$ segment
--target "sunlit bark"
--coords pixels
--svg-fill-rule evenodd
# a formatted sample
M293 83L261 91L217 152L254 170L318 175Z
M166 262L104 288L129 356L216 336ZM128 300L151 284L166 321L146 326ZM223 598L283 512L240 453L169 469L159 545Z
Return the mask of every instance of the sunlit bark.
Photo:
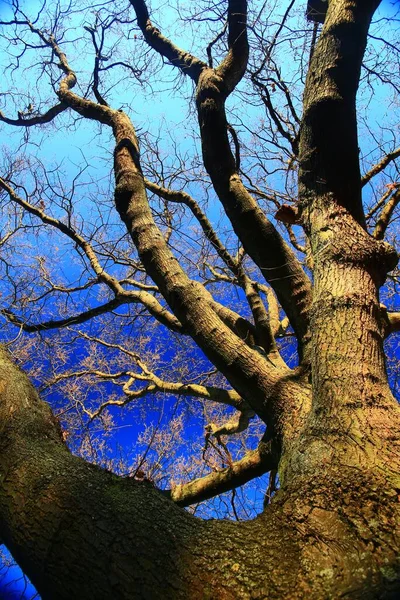
M115 207L154 286L128 293L119 281L103 269L93 248L79 233L22 199L4 178L0 182L10 199L36 218L61 231L81 248L97 277L114 293L113 308L123 302L143 302L150 314L176 332L190 336L230 384L230 389L164 380L132 351L130 356L138 371L91 371L102 379L124 380L121 404L156 391L210 400L238 409L232 421L207 425L207 435L218 438L244 430L255 412L267 426L257 448L222 469L160 493L149 481L113 475L74 456L67 449L57 420L4 348L0 349L0 536L44 598L91 598L252 599L396 598L400 589L398 554L400 543L400 409L388 386L383 339L399 329L399 314L388 312L379 302L379 290L398 261L396 251L382 239L399 197L396 191L382 211L374 235L367 233L361 197L361 185L397 158L392 152L361 179L358 154L356 96L368 28L378 1L330 0L324 26L310 59L299 139L299 203L292 211L307 233L313 286L301 263L243 185L237 158L230 148L224 102L246 72L248 57L245 1L228 1L228 53L215 69L174 45L152 24L145 2L130 0L147 44L194 81L204 163L216 192L243 247L271 285L298 338L301 366L291 370L279 355L274 339L280 327L279 309L271 298L271 317L260 299L258 284L248 277L239 258L230 255L193 199L184 191L179 199L191 208L205 235L245 291L255 324L215 301L204 285L187 273L154 219L145 187L165 198L173 192L144 179L137 136L129 115L108 105L99 91L98 66L93 84L97 103L73 91L78 81L60 42L28 21L23 22L57 58L62 75L56 91L60 102L52 112L69 111L111 128L114 144ZM250 522L199 521L180 508L235 488L267 471L279 472L280 490L258 518ZM31 332L34 326L5 311L10 321ZM91 420L113 402L105 402L96 413L84 410ZM168 311L153 294L160 293ZM77 379L91 370L75 371ZM78 322L94 316L81 313ZM133 386L143 381L143 391Z

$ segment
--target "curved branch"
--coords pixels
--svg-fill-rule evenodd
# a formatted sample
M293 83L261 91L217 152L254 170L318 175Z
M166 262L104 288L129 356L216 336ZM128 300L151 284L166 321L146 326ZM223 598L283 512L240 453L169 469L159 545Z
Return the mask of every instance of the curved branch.
M361 182L362 187L366 185L374 176L378 174L382 171L393 161L400 156L400 147L391 152L386 155L375 165L362 177Z
M38 115L26 117L25 118L24 113L19 113L19 119L13 119L7 118L0 110L0 121L10 125L28 127L48 123L50 122L57 116L67 109L68 107L65 103L60 103L49 109L44 115Z
M233 462L232 465L220 471L211 473L201 478L189 482L185 484L178 485L174 488L165 492L174 502L180 506L185 507L195 503L204 501L224 492L234 489L255 478L275 468L277 464L277 450L271 442L265 443L261 442L257 449L246 454L241 460Z
M136 14L138 24L143 34L146 41L155 51L168 60L174 66L178 68L196 82L202 70L208 66L205 63L189 53L177 47L167 38L163 36L159 30L152 24L146 4L143 0L130 0L130 3L134 9Z
M245 431L248 427L251 420L255 415L254 411L244 404L241 408L239 414L236 414L223 424L218 426L213 423L209 423L206 427L207 435L211 435L217 439L221 443L220 439L222 435L231 435Z
M276 346L273 334L270 325L268 313L259 295L256 283L250 280L239 261L228 252L216 234L210 222L197 203L190 195L183 191L177 191L166 188L153 183L146 179L144 180L146 188L163 198L170 201L182 203L189 207L192 213L198 221L206 237L216 250L219 256L236 276L237 282L245 292L247 300L252 312L255 324L255 333L259 339L257 343L263 347L268 354L270 350L276 351ZM220 314L220 310L216 309L217 314ZM236 328L232 329L237 333ZM251 332L247 331L246 336ZM215 308L218 303L214 303Z
M97 307L82 312L76 315L57 320L51 320L34 324L27 323L8 309L3 309L0 312L6 316L10 322L21 327L25 331L30 333L62 328L83 323L98 316L112 311L121 306L128 304L142 304L156 320L172 331L179 333L184 333L183 328L178 319L162 306L155 297L146 292L125 291L106 303Z
M400 313L398 312L388 312L387 315L389 323L389 329L387 335L389 335L392 333L400 331Z
M9 310L4 308L1 312L11 323L20 327L26 332L30 333L50 330L53 329L68 327L68 326L83 323L95 317L111 311L120 306L126 301L116 298L98 307L84 311L76 315L62 319L45 321L37 324L29 324Z
M224 90L227 97L230 94L242 78L246 70L249 52L249 48L247 34L247 0L228 0L228 42L229 50L227 55L215 71L218 76L224 81Z
M255 200L246 189L236 169L236 161L230 147L224 102L223 83L215 78L215 74L210 70L201 75L197 93L197 106L199 117L204 164L211 178L213 185L230 221L246 252L258 266L266 280L274 290L282 307L288 316L299 341L300 355L307 337L311 299L311 284L296 256L261 210Z
M378 219L373 233L373 237L378 240L383 240L384 236L391 219L394 211L400 201L400 188L393 193L393 194L383 209Z

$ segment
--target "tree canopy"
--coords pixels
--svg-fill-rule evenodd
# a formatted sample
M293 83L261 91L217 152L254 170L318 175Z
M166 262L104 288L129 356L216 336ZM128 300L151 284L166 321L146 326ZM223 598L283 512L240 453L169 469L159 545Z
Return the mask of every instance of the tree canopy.
M2 339L0 417L0 535L44 598L205 598L249 598L396 597L398 590L399 409L396 399L398 309L397 224L400 193L398 10L397 4L376 0L253 2L146 3L141 0L39 3L27 6L14 0L1 16L2 80L0 123L4 136L0 180L2 211L0 237ZM192 516L245 520L259 518L237 525L223 521L202 522Z

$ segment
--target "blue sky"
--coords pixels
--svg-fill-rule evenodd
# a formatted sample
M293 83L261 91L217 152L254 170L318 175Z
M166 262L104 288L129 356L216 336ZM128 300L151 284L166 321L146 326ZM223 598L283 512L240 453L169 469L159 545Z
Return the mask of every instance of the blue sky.
M69 132L67 140L64 132L58 135L54 132L41 140L41 154L50 164L64 154L65 159L64 166L67 177L72 178L80 164L82 155L81 151L91 147L96 133L96 126L91 123L81 123L78 132ZM155 132L163 115L172 128L177 127L186 117L188 113L188 105L181 96L173 99L172 94L165 93L161 95L156 93L145 102L138 102L134 108L133 121L140 128L141 124L150 118L153 122ZM0 582L0 590L3 586L3 598L14 599L11 593L23 591L24 583L20 578L20 572L15 568L11 568ZM130 423L120 429L118 435L117 442L127 449L131 446L139 432L143 429L143 423ZM379 121L385 111L384 93L383 88L375 95L372 112L375 120ZM189 147L191 140L189 133L185 141L184 133L180 139L181 149L185 150L185 144ZM0 2L0 13L2 18L7 18L7 2ZM147 417L149 421L157 422L159 412L157 408ZM391 0L383 0L383 11L390 10ZM31 9L40 4L31 0L24 3ZM24 599L30 598L33 592L31 587L22 595ZM7 128L6 136L13 136L12 132ZM125 99L122 95L119 102L124 105ZM15 582L15 587L10 587L11 582ZM105 138L109 135L105 133L104 146L106 146ZM117 417L118 423L118 411L114 410ZM112 145L108 145L111 152ZM217 208L213 216L217 215ZM114 452L118 451L114 445ZM121 421L121 425L126 423Z

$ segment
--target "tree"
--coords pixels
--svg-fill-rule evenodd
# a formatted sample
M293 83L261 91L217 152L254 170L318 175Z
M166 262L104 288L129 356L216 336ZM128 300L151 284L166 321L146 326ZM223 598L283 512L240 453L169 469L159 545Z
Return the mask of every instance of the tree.
M258 7L247 24L247 3L242 0L196 6L190 22L195 29L205 21L214 32L205 61L174 44L153 23L143 0L130 0L130 6L110 2L95 8L91 25L84 14L84 37L73 37L75 8L57 5L52 23L44 5L31 20L16 3L13 17L2 22L6 38L21 49L10 53L11 74L34 52L44 55L30 64L29 77L38 69L37 81L23 97L14 87L5 100L20 106L17 120L1 112L2 123L23 132L23 157L11 157L1 182L9 229L2 237L5 288L11 302L2 310L10 325L21 330L15 343L36 381L41 379L39 352L50 342L54 370L49 385L63 385L83 416L107 419L107 408L158 392L214 402L231 408L229 421L209 424L206 437L223 456L226 466L161 492L136 469L134 477L121 477L70 453L58 420L5 348L1 350L1 460L0 517L2 539L44 598L393 598L399 592L399 407L389 387L383 340L399 328L399 315L380 303L379 292L398 262L394 246L386 241L400 195L395 179L399 149L381 136L373 147L384 154L361 176L356 101L364 59L367 86L376 78L396 89L396 79L388 76L382 50L365 54L369 28L379 0L330 0L321 32L317 24L302 37L286 25L293 1L269 38L265 7ZM119 67L140 80L143 72L160 77L158 57L192 83L205 173L190 154L192 174L184 162L162 163L158 140L142 134L142 151L129 112L111 103ZM104 187L90 188L82 176L89 165L82 160L70 191L65 187L61 166L51 171L26 154L38 143L29 132L53 122L71 134L89 121L101 127L97 149L107 140L113 149L114 203L130 241L109 217ZM197 519L181 508L233 489L266 472L278 472L280 490L258 518L242 523ZM58 251L51 233L41 239L52 251L36 259L38 275L29 274L18 253L35 244L43 225L67 239L79 258L77 283L64 286L54 279L47 262ZM177 363L181 378L173 381L160 375L154 341L143 342L150 316L163 327L151 330L161 348L171 334L192 340L205 356L200 384L191 365L192 349ZM267 110L261 128L252 131L254 145L244 143L228 120L226 102L235 95ZM285 77L274 59L285 29L293 55L311 39L310 57L302 51L299 64L307 71L301 119L296 92L303 75L290 69ZM178 222L181 239L188 225L182 206L196 218L203 237L198 236L203 272L173 241ZM217 234L193 193L212 194L217 195L236 237L236 250L230 234ZM264 428L258 446L233 461L226 437L246 429L255 414ZM79 355L85 343L92 345L81 366L65 357L61 338L28 334L68 329L68 342ZM116 386L121 392L93 405L81 390L96 389L95 376ZM85 89L86 57L80 72L70 58L90 42L94 49L94 66ZM296 338L298 363L284 361L280 337ZM73 194L82 185L97 218L85 210L79 218ZM283 190L269 190L262 179L286 168ZM124 58L124 35L140 46L130 63ZM391 171L393 178L379 198L378 176ZM82 291L100 289L102 297L86 301ZM397 47L386 38L383 47L398 61ZM268 218L255 197L275 212L276 220ZM228 294L232 285L241 290L236 305ZM106 319L92 330L79 326L99 318ZM272 93L285 97L285 107L277 106ZM287 228L290 244L279 231L279 222ZM204 371L211 362L215 369L208 380ZM383 15L377 23L386 28L391 21ZM362 188L372 188L362 205ZM305 250L295 235L305 233ZM245 300L250 312L237 313ZM222 292L214 291L219 281L226 284ZM72 301L81 306L71 314ZM169 354L157 348L162 360Z

